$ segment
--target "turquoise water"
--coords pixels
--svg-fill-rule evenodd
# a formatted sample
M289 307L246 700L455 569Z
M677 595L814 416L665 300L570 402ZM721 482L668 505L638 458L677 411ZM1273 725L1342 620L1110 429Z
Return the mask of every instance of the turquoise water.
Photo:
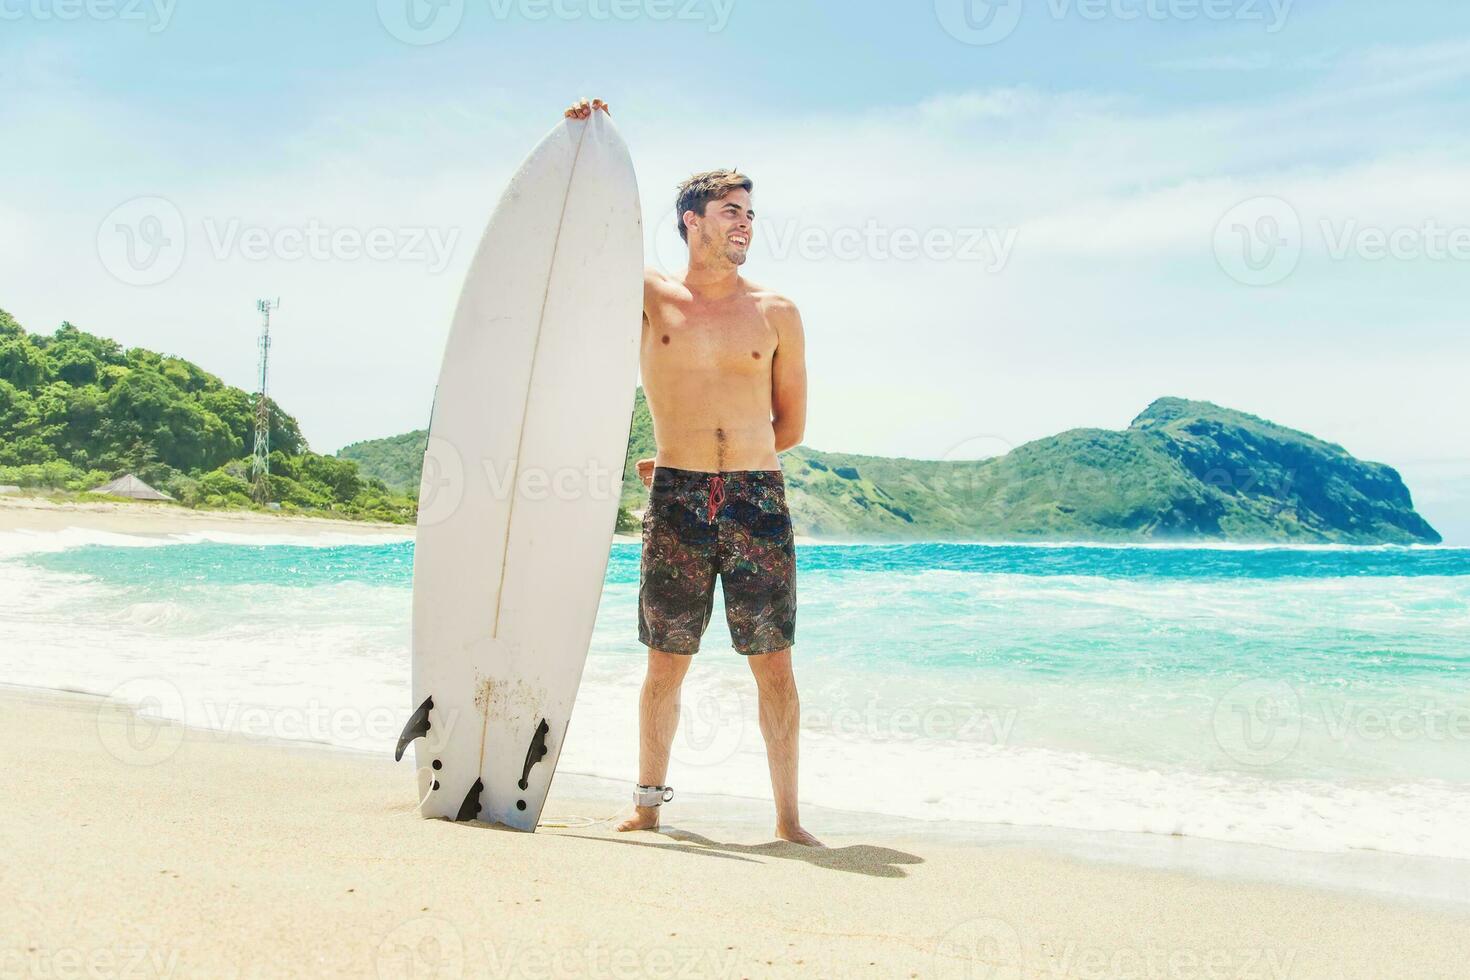
M799 548L798 674L803 694L803 795L813 803L910 817L1178 834L1327 851L1363 848L1470 858L1470 549L1289 549L911 545L806 545ZM41 544L39 537L0 550L2 680L99 691L152 689L164 709L194 722L387 750L406 716L412 545L407 541L259 545L198 539L140 547L83 537ZM572 771L631 778L636 754L635 710L643 653L636 641L637 545L612 547L602 606L562 766ZM688 790L768 796L749 671L732 650L719 608L690 677L670 782Z

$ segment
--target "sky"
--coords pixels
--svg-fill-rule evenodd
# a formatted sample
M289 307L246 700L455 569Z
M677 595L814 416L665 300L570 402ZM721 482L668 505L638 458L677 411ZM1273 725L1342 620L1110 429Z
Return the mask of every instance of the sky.
M1439 0L922 0L826 4L773 0L264 0L0 0L0 305L35 332L66 321L126 343L184 356L245 389L255 388L257 299L277 297L271 390L319 451L425 426L453 305L479 236L507 178L575 97L604 97L633 153L642 193L649 265L679 270L672 190L690 172L735 165L755 178L756 237L746 275L794 299L806 320L811 397L806 444L824 450L928 458L976 458L1073 427L1120 428L1161 395L1206 399L1307 431L1401 471L1421 512L1452 542L1470 545L1470 331L1466 331L1470 238L1470 5Z

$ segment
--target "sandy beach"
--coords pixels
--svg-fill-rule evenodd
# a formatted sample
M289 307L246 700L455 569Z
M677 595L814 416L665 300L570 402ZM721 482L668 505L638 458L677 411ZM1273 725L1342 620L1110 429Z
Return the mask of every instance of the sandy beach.
M412 536L413 526L242 511L193 510L176 504L118 501L58 501L48 497L0 496L0 532L20 530L42 532L79 528L116 533L159 535L216 532L252 534L317 535L329 533L358 536Z
M1021 846L975 846L893 834L832 836L825 851L778 843L750 823L726 822L708 804L687 806L664 832L619 836L605 823L580 825L619 812L620 798L576 793L574 779L554 786L545 822L568 824L527 835L484 826L421 820L414 809L412 772L389 759L304 744L257 741L142 719L112 701L13 689L0 690L0 765L8 775L0 824L10 909L0 924L0 976L536 976L1427 977L1462 977L1470 923L1466 914L1336 892L1101 864Z

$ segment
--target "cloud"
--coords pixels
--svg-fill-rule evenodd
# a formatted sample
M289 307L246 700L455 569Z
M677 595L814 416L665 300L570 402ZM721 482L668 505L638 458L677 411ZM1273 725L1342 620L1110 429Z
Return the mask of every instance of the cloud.
M1274 63L1271 55L1265 51L1245 54L1223 54L1166 60L1157 64L1158 68L1171 71L1229 72L1252 72L1261 71L1271 67Z
M1470 72L1470 38L1453 38L1427 43L1408 45L1374 45L1352 60L1362 67L1389 74L1417 74L1429 68L1454 68L1462 75Z

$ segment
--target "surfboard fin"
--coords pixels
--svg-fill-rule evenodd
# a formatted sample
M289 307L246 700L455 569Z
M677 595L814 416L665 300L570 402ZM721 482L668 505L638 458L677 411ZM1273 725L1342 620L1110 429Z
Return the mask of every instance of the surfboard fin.
M545 739L549 731L549 726L546 720L542 719L529 746L521 778L518 784L519 788L524 791L528 788L528 779L531 768L540 761L547 754L548 750Z
M408 721L397 743L395 754L395 761L401 761L407 746L414 740L427 734L431 727L429 713L433 708L433 699L431 695L421 704Z
M456 816L455 820L461 822L477 819L481 808L480 797L484 787L483 780L478 778L467 794Z

